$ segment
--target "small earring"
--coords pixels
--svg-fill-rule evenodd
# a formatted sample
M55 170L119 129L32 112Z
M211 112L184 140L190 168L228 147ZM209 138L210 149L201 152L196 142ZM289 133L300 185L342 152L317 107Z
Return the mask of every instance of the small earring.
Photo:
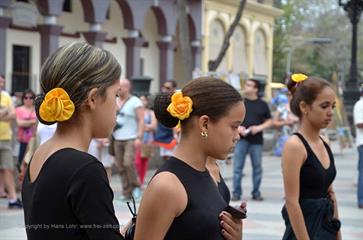
M307 112L304 112L305 115L307 115Z
M201 134L202 138L206 139L208 137L208 133L204 131L202 131Z

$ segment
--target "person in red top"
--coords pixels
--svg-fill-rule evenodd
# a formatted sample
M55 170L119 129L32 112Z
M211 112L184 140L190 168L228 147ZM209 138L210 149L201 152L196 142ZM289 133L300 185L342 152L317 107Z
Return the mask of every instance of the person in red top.
M28 144L30 140L34 135L36 130L37 119L34 107L34 102L35 94L32 90L28 89L23 92L21 100L23 104L15 109L16 113L16 122L18 127L17 134L17 139L19 143L18 168L19 170L22 163L25 153Z

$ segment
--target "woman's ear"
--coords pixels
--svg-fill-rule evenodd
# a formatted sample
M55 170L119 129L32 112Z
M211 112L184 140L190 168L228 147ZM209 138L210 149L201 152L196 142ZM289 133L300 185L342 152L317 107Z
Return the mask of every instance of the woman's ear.
M302 101L299 103L300 113L301 111L302 115L306 115L308 112L308 108L309 106L306 102Z
M89 92L85 104L90 107L91 110L95 109L97 100L98 94L97 95L98 88L92 88Z
M199 120L198 125L201 132L207 132L208 130L209 117L207 115L203 115L199 117Z

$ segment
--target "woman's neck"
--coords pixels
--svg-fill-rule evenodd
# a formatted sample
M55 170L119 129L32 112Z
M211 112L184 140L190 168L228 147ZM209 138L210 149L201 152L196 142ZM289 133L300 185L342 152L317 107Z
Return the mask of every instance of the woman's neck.
M206 167L208 170L211 176L217 185L220 181L220 177L219 175L220 171L219 168L215 159L212 159L208 158L206 162Z
M87 152L88 150L91 139L91 134L89 130L89 126L87 126L87 123L83 124L65 123L58 123L57 129L54 135L53 140L58 143L60 144L56 144L62 148L73 148L78 150L81 151Z
M181 137L181 139L177 146L177 147L174 152L174 156L179 159L183 161L195 169L201 171L205 171L206 169L206 161L207 155L201 150L200 145L201 144L196 141L191 137L184 137L186 138Z
M321 129L316 128L311 125L308 121L304 121L304 119L301 123L299 130L306 138L311 140L314 141L318 141L320 138L320 131Z
M24 108L28 110L30 110L34 109L34 106L32 105L23 105Z

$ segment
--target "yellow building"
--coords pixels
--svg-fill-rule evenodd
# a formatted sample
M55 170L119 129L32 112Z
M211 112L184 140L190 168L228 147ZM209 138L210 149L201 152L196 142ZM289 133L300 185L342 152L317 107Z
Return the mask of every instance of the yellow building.
M83 40L106 49L113 53L121 64L123 71L123 76L133 79L148 77L152 79L149 91L153 93L157 92L164 81L171 79L176 80L181 87L188 79L183 78L183 68L178 40L178 27L176 1L172 0L46 0L39 1L24 0L0 0L0 73L6 77L6 90L13 92L22 91L27 88L31 88L37 92L40 92L39 79L40 67L48 55L60 46L70 41ZM257 77L269 83L271 79L272 65L272 46L274 18L281 14L280 10L272 7L272 0L258 1L248 0L239 25L234 33L230 47L218 71L224 72L231 71L249 77ZM207 61L215 57L222 43L224 34L233 20L240 2L236 0L187 0L187 11L189 26L190 43L192 47L193 68L207 71ZM267 96L270 92L267 87Z
M230 46L225 57L217 70L220 72L232 72L237 73L244 79L252 77L266 82L266 86L265 93L268 100L271 96L271 86L273 62L272 63L274 22L276 18L282 14L281 10L273 7L273 0L267 0L263 1L255 0L248 0L246 4L239 24L236 28L230 42ZM203 10L204 11L203 20L203 46L205 46L202 56L202 71L208 71L208 60L215 59L222 45L224 36L235 17L239 5L239 1L233 0L206 0Z

